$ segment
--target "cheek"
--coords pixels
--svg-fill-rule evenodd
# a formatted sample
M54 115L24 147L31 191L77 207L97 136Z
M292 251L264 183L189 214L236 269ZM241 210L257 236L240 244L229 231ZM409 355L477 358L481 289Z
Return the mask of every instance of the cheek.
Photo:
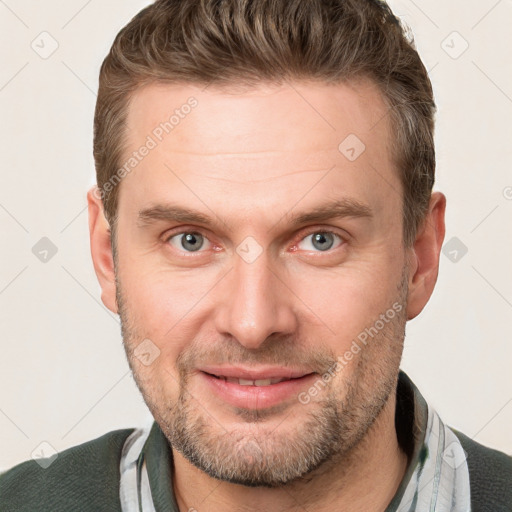
M346 267L337 271L322 273L316 272L310 275L304 274L294 283L293 290L303 300L307 307L302 309L309 320L305 323L315 329L321 328L332 340L333 348L337 353L346 349L357 336L367 328L371 326L391 307L398 297L397 281L399 277L390 275L392 273L369 266Z
M122 286L124 295L129 297L132 312L136 313L138 318L146 327L151 326L152 330L165 332L184 316L199 299L202 291L200 286L201 282L190 274L184 277L170 272L158 272L144 271L140 264L137 273L123 279Z
M216 279L211 282L204 274L195 276L190 273L184 275L168 272L144 272L139 265L138 275L124 276L122 282L122 289L130 324L136 333L138 338L151 340L158 348L160 352L160 356L156 362L158 366L163 366L169 371L175 372L173 363L178 356L197 335L194 327L202 324L197 320L202 314L206 300L206 296ZM130 341L133 346L140 343L139 339Z

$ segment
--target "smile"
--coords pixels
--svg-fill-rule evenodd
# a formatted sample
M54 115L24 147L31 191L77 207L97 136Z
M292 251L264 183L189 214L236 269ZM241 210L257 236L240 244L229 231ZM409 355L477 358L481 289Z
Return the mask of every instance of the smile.
M278 378L260 379L254 380L232 377L212 375L214 378L221 379L227 382L238 384L242 386L267 386L275 384L289 380L293 380L286 378Z
M230 367L207 367L199 369L198 376L206 387L208 395L212 393L224 402L239 408L252 409L262 409L274 406L286 401L296 400L299 393L308 387L318 374L298 369L280 368L268 368L254 369Z

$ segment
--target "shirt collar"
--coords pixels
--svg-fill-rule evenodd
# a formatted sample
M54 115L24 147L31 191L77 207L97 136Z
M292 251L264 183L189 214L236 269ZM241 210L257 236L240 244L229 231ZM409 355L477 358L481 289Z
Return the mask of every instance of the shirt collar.
M407 455L409 462L404 476L386 512L431 511L469 511L469 475L464 451L453 431L442 422L436 412L425 400L417 388L405 372L400 369L398 377L395 420L398 442ZM173 459L171 447L158 425L155 421L151 428L140 439L146 439L142 449L132 448L138 451L137 464L137 492L139 496L139 506L136 510L147 512L179 512L172 488L172 473ZM143 506L143 502L152 501L152 506ZM128 508L123 507L123 512L128 512ZM144 493L144 486L148 487Z

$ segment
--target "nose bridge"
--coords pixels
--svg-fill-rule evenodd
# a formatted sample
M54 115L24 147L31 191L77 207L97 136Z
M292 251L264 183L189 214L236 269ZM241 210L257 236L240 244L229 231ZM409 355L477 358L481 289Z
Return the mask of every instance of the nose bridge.
M265 251L261 252L255 259L245 257L242 245L242 251L234 257L234 267L222 291L223 297L221 301L222 305L217 317L217 328L220 333L230 335L247 348L258 348L271 334L290 334L295 327L295 317L292 309L291 298L286 288L277 275ZM254 251L254 247L248 251Z

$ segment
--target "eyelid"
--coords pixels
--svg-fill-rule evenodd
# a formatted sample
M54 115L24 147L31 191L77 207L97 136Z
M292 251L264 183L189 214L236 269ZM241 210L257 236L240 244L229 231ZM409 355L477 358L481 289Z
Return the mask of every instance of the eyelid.
M340 238L341 242L340 246L323 252L321 251L314 251L320 254L325 253L325 254L330 253L335 250L344 245L348 242L349 236L347 233L343 232L343 234L338 230L330 226L309 226L300 231L292 243L292 250L296 250L296 246L307 237L313 234L320 233L330 233ZM218 251L220 249L215 249L216 246L204 229L192 226L181 226L169 231L166 231L162 238L164 243L168 244L170 239L171 238L179 235L196 233L202 235L209 243L213 245L214 249ZM205 250L199 250L197 251L181 251L188 254L200 254L205 252Z

